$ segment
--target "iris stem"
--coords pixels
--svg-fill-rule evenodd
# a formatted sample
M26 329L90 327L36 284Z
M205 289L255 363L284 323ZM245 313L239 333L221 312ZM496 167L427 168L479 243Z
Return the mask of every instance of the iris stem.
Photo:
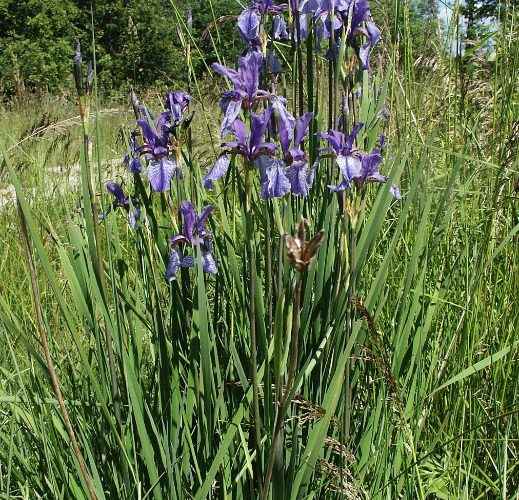
M249 308L250 326L251 348L251 364L253 392L253 402L254 422L255 436L256 458L259 469L261 462L260 448L261 438L261 419L259 407L259 390L257 370L257 346L255 308L256 274L256 256L254 244L254 218L252 212L252 207L251 198L252 194L251 177L251 166L246 164L245 173L245 206L246 228L246 242L249 265Z
M291 400L291 394L292 388L295 378L298 362L298 352L300 321L301 298L302 282L303 282L302 273L298 273L294 290L292 316L292 324L290 348L290 356L286 387L283 395L283 390L278 390L277 393L282 395L276 415L274 430L267 469L262 490L262 499L266 500L268 497L275 459L276 448L283 429L283 424L285 415Z

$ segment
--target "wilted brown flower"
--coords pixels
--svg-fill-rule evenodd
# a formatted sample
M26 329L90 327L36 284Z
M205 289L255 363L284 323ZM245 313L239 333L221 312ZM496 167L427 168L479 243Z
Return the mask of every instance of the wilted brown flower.
M310 241L306 241L306 229L308 226L308 222L306 219L302 218L298 228L297 236L286 235L285 239L287 248L287 253L290 263L295 267L297 271L302 272L306 271L316 254L324 238L324 230L319 231Z

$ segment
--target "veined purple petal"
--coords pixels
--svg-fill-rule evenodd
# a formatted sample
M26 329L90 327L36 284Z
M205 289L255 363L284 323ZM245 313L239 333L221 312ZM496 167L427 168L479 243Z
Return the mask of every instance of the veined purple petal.
M284 171L285 166L283 162L278 160L272 160L270 164L266 169L266 175L261 188L261 197L265 199L281 197L290 192L291 186L290 182Z
M270 119L272 110L271 108L267 108L263 113L259 114L252 114L251 133L249 146L251 151L259 146L262 141Z
M370 11L369 6L368 0L355 0L353 5L353 9L351 15L351 32L354 33L360 26L363 22L367 20Z
M166 94L165 101L165 108L168 109L171 116L171 124L176 125L183 119L183 115L192 99L190 95L182 91L171 91Z
M160 141L156 133L152 128L147 120L142 119L137 121L137 123L140 127L145 141L152 149Z
M304 164L299 166L293 165L288 168L286 174L290 182L292 195L307 197L310 187L308 171L307 170L307 166L308 165Z
M304 138L308 131L309 125L313 117L313 113L307 112L303 116L298 118L295 124L294 139L294 146L298 147L302 142Z
M301 39L301 41L305 41L308 37L308 15L303 13L302 12L299 16L299 35ZM298 38L297 30L295 34L297 44L301 42Z
M292 114L286 109L286 99L279 97L273 97L272 100L271 108L276 120L278 127L280 144L285 155L287 154L294 135L294 129L296 121Z
M369 69L369 60L370 54L374 46L377 44L381 37L381 33L378 27L371 21L366 21L366 30L361 30L366 34L367 38L366 43L361 46L359 50L359 58L362 65L362 69Z
M213 256L211 252L202 250L202 263L203 271L207 273L213 274L217 274L218 270L217 271L217 266Z
M245 42L249 43L254 42L258 39L259 33L260 21L260 17L257 11L249 8L245 10L239 15L237 25L240 33Z
M226 175L228 169L230 164L231 159L230 155L222 154L216 161L209 171L208 171L203 180L203 185L205 189L212 189L215 181Z
M192 256L188 255L183 257L182 258L180 264L181 267L184 268L189 268L194 267L194 259Z
M176 279L176 274L181 266L181 258L179 253L176 249L170 250L170 252L168 261L165 274L165 277L168 282L170 282Z
M306 163L306 155L304 151L299 148L291 148L288 153L289 154L285 157L289 159L287 163L292 164L300 165Z
M379 180L381 179L379 170L379 166L382 161L382 157L377 150L369 154L363 155L362 160L362 181L367 179L379 182L385 182L386 178L383 180Z
M210 215L213 212L214 208L212 205L208 205L203 208L200 214L197 218L195 226L195 230L201 235L204 236L205 230L205 226Z
M380 40L381 36L381 32L380 30L376 25L376 24L371 21L367 21L366 24L366 30L368 35L368 39L372 47L377 44Z
M353 180L362 180L362 162L360 158L354 155L348 155L337 155L336 161L343 176L349 182Z
M245 145L247 142L248 137L247 136L247 132L245 124L240 119L236 119L232 125L232 132L233 134L237 140L238 144Z
M345 148L347 151L351 151L358 134L363 127L365 125L362 123L357 123L353 128L349 135L345 138Z
M225 136L227 133L232 132L232 125L239 115L242 107L242 100L240 99L238 100L230 99L226 104L224 117L221 126L221 137Z
M223 76L229 79L236 87L240 87L242 82L240 77L238 71L234 70L235 69L228 68L218 63L213 63L211 66L214 71Z
M340 154L342 150L345 139L344 134L338 131L334 130L329 130L328 132L320 134L320 138L326 140L330 146L336 154Z
M164 192L169 188L170 180L177 171L178 169L175 161L167 158L162 158L158 160L151 160L148 169L148 177L153 191L158 192Z
M194 207L190 201L183 201L180 206L180 210L182 217L183 222L182 229L183 234L188 241L192 244L194 234L197 216Z
M134 174L139 174L142 170L142 165L140 161L139 157L133 157L129 160L128 167L130 172Z
M321 9L322 0L308 0L305 2L301 2L300 7L301 12L305 14L307 14L314 15L317 11Z
M254 8L258 10L260 13L265 14L269 13L270 14L278 14L284 11L288 8L287 4L282 4L278 5L274 4L273 0L254 0L252 3Z
M369 59L372 46L368 41L367 43L363 44L359 49L359 59L361 63L361 67L364 71L365 70L369 69Z
M284 17L281 15L276 15L273 19L273 37L275 40L288 39L289 35L287 30L287 26Z
M259 145L255 147L251 153L251 158L250 159L254 160L262 155L271 156L275 154L277 147L275 144L271 143L260 143Z
M255 51L251 51L245 56L239 58L239 71L243 87L251 102L255 99L259 86L259 81L261 70L263 63L263 57L261 53Z
M330 185L328 185L328 188L333 192L340 192L350 188L350 183L345 179L344 178L340 184L336 186Z
M188 239L182 234L179 234L174 236L169 239L169 244L172 246L179 245L177 244L184 243L190 243Z

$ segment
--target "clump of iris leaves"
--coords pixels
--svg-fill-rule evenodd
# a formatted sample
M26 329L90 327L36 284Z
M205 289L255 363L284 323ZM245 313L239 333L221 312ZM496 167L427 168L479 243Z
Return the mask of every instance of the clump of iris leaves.
M89 144L97 138L88 118L95 92L94 67L85 74L79 47L74 61L85 143L82 159L82 223L70 230L70 241L59 250L73 306L63 299L59 280L39 240L32 243L56 295L64 326L73 334L87 385L78 398L92 401L89 417L99 421L83 433L76 427L78 419L85 419L81 404L63 404L63 439L71 446L73 466L60 464L66 474L60 495L70 498L334 498L341 495L362 499L365 487L352 472L356 420L363 411L352 404L352 362L366 337L372 337L373 358L394 410L403 419L404 412L372 311L383 303L390 252L372 284L363 279L363 272L390 209L399 214L401 195L397 183L403 163L389 158L384 133L388 112L384 102L386 87L371 54L382 39L366 0L291 0L289 4L255 0L238 16L236 24L245 48L235 65L212 64L226 88L219 101L221 120L218 145L203 148L203 160L194 148L193 123L198 117L197 100L185 90L168 91L157 114L132 94L135 126L129 129L124 178L107 181L108 203L98 205ZM36 223L20 193L20 214L27 232L36 241ZM389 472L377 491L392 491L394 479ZM400 224L391 243L393 249L402 228ZM86 339L76 338L80 330L86 332ZM52 378L55 391L60 380Z

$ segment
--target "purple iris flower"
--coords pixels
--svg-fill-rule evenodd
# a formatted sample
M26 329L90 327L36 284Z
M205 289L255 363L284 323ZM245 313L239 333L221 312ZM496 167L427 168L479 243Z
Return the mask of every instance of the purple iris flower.
M119 207L124 209L127 213L128 217L128 221L133 230L136 228L138 221L140 217L141 211L135 200L131 200L126 195L121 185L113 181L108 181L106 184L106 188L109 193L113 195L114 199L112 205L108 211L100 216L101 220L105 219L110 210L114 210Z
M358 49L359 57L363 69L369 69L369 58L371 51L381 38L381 34L379 29L371 20L371 15L368 0L350 0L350 5L347 12L342 12L343 19L345 25L350 27L348 34L348 41L352 46L356 36L361 35L366 36L366 42Z
M351 184L352 176L355 172L359 170L360 155L354 147L354 143L359 132L363 126L362 122L354 126L350 134L345 134L335 130L331 130L326 133L320 134L320 137L328 142L328 147L320 152L330 154L335 157L343 178L340 184L336 186L328 186L333 191L342 191L349 188Z
M160 114L157 128L161 128L164 127L171 131L180 124L184 120L186 112L193 97L182 91L171 91L166 94L164 105L166 111Z
M337 13L347 11L350 6L351 1L356 1L354 0L308 0L300 5L300 10L302 13L311 14L315 18L323 18L329 16L332 12Z
M252 114L251 126L250 133L248 133L245 124L240 119L236 119L232 125L231 132L236 140L229 142L223 144L223 147L229 152L241 155L251 163L262 155L271 156L275 153L276 145L268 142L264 142L264 137L270 118L272 110L269 108L260 114Z
M198 216L192 203L188 201L183 201L180 207L182 219L182 233L170 238L170 243L171 249L166 270L166 279L170 281L174 280L176 274L181 267L188 268L194 266L194 260L192 256L184 255L179 246L195 247L199 247L201 251L202 261L202 266L205 273L217 274L217 267L212 253L211 236L205 227L209 216L213 210L213 206L206 206Z
M273 18L273 25L272 29L273 33L273 38L276 40L289 39L289 34L287 28L286 22L282 15L278 15Z
M268 14L277 15L287 10L288 7L287 4L278 4L280 5L275 4L273 0L253 0L252 7L258 11L261 15Z
M330 38L332 31L337 31L343 27L343 22L340 14L347 10L351 0L308 0L302 4L300 10L301 12L300 17L306 16L314 18L314 30L318 47L322 40ZM338 52L337 47L333 47L331 54L328 54L329 57ZM306 31L301 30L301 38L304 39L307 35ZM307 24L305 18L305 25Z
M125 194L123 190L121 185L113 181L108 181L106 184L106 188L109 193L113 195L114 199L113 206L114 208L119 207L128 208L130 203L129 199Z
M137 143L135 133L132 133L130 137L129 144L129 153L125 155L123 162L131 173L136 174L140 173L142 169L141 160L140 162L141 147Z
M260 31L261 17L256 8L247 8L238 16L237 26L241 36L245 43L248 44L251 49L257 49L260 45L260 36L259 38Z
M383 147L384 139L381 135L380 145L374 149L371 153L362 153L354 147L354 142L363 124L357 124L348 136L340 132L332 130L325 134L321 134L321 138L326 139L329 145L328 151L334 155L342 177L341 183L336 186L328 186L332 191L337 192L350 188L353 182L358 186L362 186L366 183L371 182L386 183L388 178L380 173L379 167L382 162L381 148ZM390 191L396 198L400 199L400 192L396 186L392 186Z
M148 177L153 190L157 192L163 192L168 189L172 177L181 177L181 171L175 159L169 156L170 151L168 146L169 132L165 127L156 128L151 126L148 120L137 120L142 132L144 143L141 147L141 153L146 155L149 160L148 171Z
M286 174L289 181L292 193L299 196L307 196L313 180L313 172L308 172L308 164L307 157L302 148L303 141L308 132L309 125L313 117L313 113L307 113L296 120L287 110L285 106L286 102L283 98L275 97L273 101L272 107L285 163L288 167Z
M268 98L268 92L259 89L259 84L260 74L263 62L263 58L260 53L252 51L245 56L239 58L237 70L225 67L217 63L213 64L212 67L216 72L230 80L234 86L234 90L225 92L220 102L220 106L224 114L224 118L221 128L222 136L231 131L231 127L234 121L238 116L242 108L248 110L252 109L257 102Z

